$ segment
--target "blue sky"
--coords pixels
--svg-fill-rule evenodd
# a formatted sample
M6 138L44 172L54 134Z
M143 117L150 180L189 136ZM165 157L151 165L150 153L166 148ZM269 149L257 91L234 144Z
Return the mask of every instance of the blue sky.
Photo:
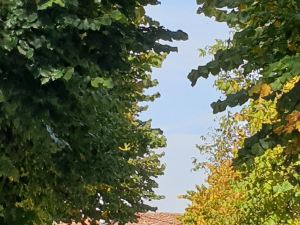
M191 69L195 68L199 65L205 63L208 59L200 59L198 49L214 43L216 39L227 39L229 36L229 30L225 24L218 23L201 15L196 14L197 7L196 0L161 0L161 5L147 7L147 14L158 21L167 28L173 30L181 29L189 34L189 40L184 42L176 42L172 44L179 47L179 53L171 53L160 69L154 69L153 73L153 77L159 80L159 85L153 92L159 91L162 97L150 104L149 110L142 115L143 119L152 119L154 127L158 127L162 129L168 140L168 147L164 149L166 154L162 161L168 166L164 175L158 179L159 186L157 193L167 196L164 200L151 203L154 206L158 206L158 211L167 212L183 212L188 203L187 201L179 200L177 196L183 194L188 190L194 189L196 184L200 184L204 182L204 174L201 172L191 172L192 166L192 157L202 158L199 155L195 145L200 143L200 136L206 134L209 128L215 126L213 121L214 116L210 107L210 103L218 99L219 95L213 87L213 80L201 80L195 87L191 87L187 75Z

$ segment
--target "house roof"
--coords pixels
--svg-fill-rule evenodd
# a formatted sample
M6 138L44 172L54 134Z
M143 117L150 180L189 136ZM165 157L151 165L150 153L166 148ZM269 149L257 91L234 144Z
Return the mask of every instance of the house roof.
M181 225L180 220L179 222L178 218L180 215L181 214L167 213L145 213L143 214L139 214L138 217L138 222L136 223L129 223L125 225Z
M136 223L128 223L125 225L181 225L180 220L179 222L178 218L180 215L181 214L171 213L139 213L138 216L138 222ZM88 219L85 219L87 220L77 223L76 222L70 223L61 223L57 225L101 225L98 221L94 222L96 221L93 222ZM113 225L117 225L119 224L115 224Z

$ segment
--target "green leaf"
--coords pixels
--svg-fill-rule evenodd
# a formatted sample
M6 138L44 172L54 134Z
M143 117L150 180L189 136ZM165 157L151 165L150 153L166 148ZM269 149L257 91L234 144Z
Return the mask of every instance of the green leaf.
M213 112L214 114L225 111L227 107L227 106L232 107L239 106L237 105L242 105L247 102L249 98L248 93L246 90L242 90L238 92L233 94L228 95L226 99L222 101L223 100L218 100L217 102L213 102L211 105L212 109L213 107Z
M208 78L209 73L209 69L208 71L207 67L203 66L199 66L197 70L195 70L195 69L190 72L188 76L188 79L192 82L192 86L194 86L196 83L198 79L198 78L202 77L204 78Z
M279 194L289 191L294 189L294 186L288 181L284 181L284 182L273 187L274 192L275 192Z
M16 37L9 35L3 34L4 38L3 39L3 44L5 49L9 51L10 51L14 48L15 48L18 42L18 41L17 37Z
M300 64L299 59L296 61L292 61L291 64L291 71L292 75L300 75Z
M11 160L7 157L6 156L2 156L0 159L0 177L2 176L7 177L11 180L14 181L18 181L19 179L19 172L13 164Z
M5 101L5 97L2 90L0 90L0 103L4 102Z
M107 15L105 15L99 19L99 21L102 25L107 26L111 25L112 22L110 17Z
M68 67L70 68L67 68L63 77L66 81L70 80L72 77L74 73L74 68L72 67Z
M100 77L95 77L97 78L93 78L91 81L91 86L97 88L104 82L104 79Z
M108 89L112 89L114 86L112 80L113 79L105 79L103 83L103 86Z
M262 155L264 153L264 149L262 147L259 143L255 143L252 147L251 149L251 153L256 156Z
M4 209L3 205L0 205L0 217L2 217L3 219L4 215Z
M113 84L112 79L109 78L107 79L99 77L95 77L97 78L93 78L91 81L91 86L95 88L97 88L101 86L105 87L105 88L109 89L113 88Z
M111 18L114 20L121 20L123 16L123 14L118 10L113 10L111 13Z
M19 41L19 45L17 47L18 50L20 54L21 54L25 56L27 57L25 58L31 59L33 57L34 53L34 52L33 48L29 47L29 45L24 41Z
M53 6L53 4L56 4L62 7L65 7L65 1L63 0L49 0L43 3L39 3L42 1L42 2L44 1L40 0L38 2L38 10L44 10L49 8Z
M41 78L41 84L45 84L49 82L50 80L53 81L62 78L66 80L69 78L71 78L74 71L74 69L70 67L66 68L68 69L52 69L54 68L48 69L40 69L39 71L39 75Z
M48 77L45 77L41 78L41 84L43 85L49 82L50 80L50 78Z
M220 71L220 67L218 62L216 61L212 61L208 63L207 66L208 69L211 74L214 75L218 74Z

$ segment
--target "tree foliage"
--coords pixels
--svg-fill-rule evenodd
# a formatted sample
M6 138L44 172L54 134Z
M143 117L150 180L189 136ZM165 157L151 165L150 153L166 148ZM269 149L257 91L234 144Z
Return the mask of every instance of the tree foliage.
M199 225L207 225L214 224L218 225L227 224L240 224L241 212L241 205L245 202L246 196L244 191L239 188L243 173L234 169L232 159L235 154L236 156L236 151L243 143L241 136L245 136L245 128L243 125L239 124L232 114L228 114L220 119L220 127L203 139L207 141L197 146L200 152L199 153L207 156L208 160L201 162L195 160L195 170L204 169L208 172L207 185L196 186L196 191L190 191L182 197L192 202L186 209L184 214L181 219L183 224L190 225L196 224Z
M151 68L160 65L165 56L176 48L167 45L159 44L159 40L183 40L187 38L183 31L172 32L165 29L155 21L145 15L144 5L159 3L155 0L131 0L127 1L111 0L10 0L0 2L0 171L0 224L51 224L54 219L68 221L86 216L93 218L125 222L133 219L136 211L154 210L143 201L159 198L152 190L157 186L154 178L163 173L163 167L159 161L160 155L152 150L164 146L165 141L160 130L152 128L150 121L142 121L137 117L144 108L139 105L140 101L153 101L158 95L149 96L144 94L145 89L155 86L157 82L151 78Z
M199 12L215 19L220 22L226 22L228 26L234 30L234 34L227 42L220 44L215 48L214 57L210 62L191 71L189 78L194 86L200 77L216 76L216 87L226 96L211 105L215 113L224 111L229 107L242 106L241 110L233 116L227 118L230 121L234 120L242 130L233 133L239 137L232 140L230 135L226 134L228 151L232 153L231 159L233 167L228 170L234 169L241 178L236 180L232 175L230 190L241 194L244 197L233 202L223 193L228 187L220 190L220 198L204 209L193 209L194 214L190 214L195 202L213 196L211 192L219 185L222 186L222 177L218 178L219 182L209 185L207 191L200 190L188 196L192 201L185 214L182 221L190 217L194 218L189 224L296 224L300 224L300 182L299 178L300 172L299 130L300 110L299 92L300 84L299 44L300 40L300 2L292 0L284 1L280 0L270 1L263 0L257 1L240 0L228 1L217 1L199 0ZM231 208L238 209L231 214L220 219L221 209L213 206L223 204L228 201ZM212 155L219 155L223 150L218 138L212 150ZM220 170L226 165L226 161L220 160L217 165ZM216 170L210 170L209 177L217 177ZM212 161L217 161L215 156ZM226 129L221 126L221 130Z

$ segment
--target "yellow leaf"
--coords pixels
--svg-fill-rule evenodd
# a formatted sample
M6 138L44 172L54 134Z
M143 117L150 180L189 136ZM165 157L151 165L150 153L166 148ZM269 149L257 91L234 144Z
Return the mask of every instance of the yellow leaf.
M300 112L298 111L293 111L293 112L289 114L286 118L289 124L291 124L296 123L299 119L300 121Z
M126 144L125 142L124 147L119 147L118 149L122 151L129 151L131 149L131 145L127 143Z
M285 126L284 130L286 134L290 134L292 131L293 133L294 127L295 126L288 124L289 125Z
M277 20L272 24L277 28L279 28L281 26L281 22L278 20Z
M246 4L240 4L239 9L241 12L246 10L247 7Z
M262 84L260 88L260 95L261 97L265 97L271 94L272 90L273 89L269 86L271 85L266 84Z
M300 80L300 76L299 75L294 77L286 83L283 87L282 91L283 93L287 93L291 91Z
M261 83L257 84L250 89L249 91L249 95L252 96L254 95L252 94L258 94L260 91L261 87Z
M276 128L275 127L274 132L275 134L280 135L282 132L284 127L282 126L280 126Z
M245 119L244 118L241 114L237 113L234 115L234 119L237 121L241 121Z
M300 121L297 121L296 126L295 126L298 131L300 132Z

